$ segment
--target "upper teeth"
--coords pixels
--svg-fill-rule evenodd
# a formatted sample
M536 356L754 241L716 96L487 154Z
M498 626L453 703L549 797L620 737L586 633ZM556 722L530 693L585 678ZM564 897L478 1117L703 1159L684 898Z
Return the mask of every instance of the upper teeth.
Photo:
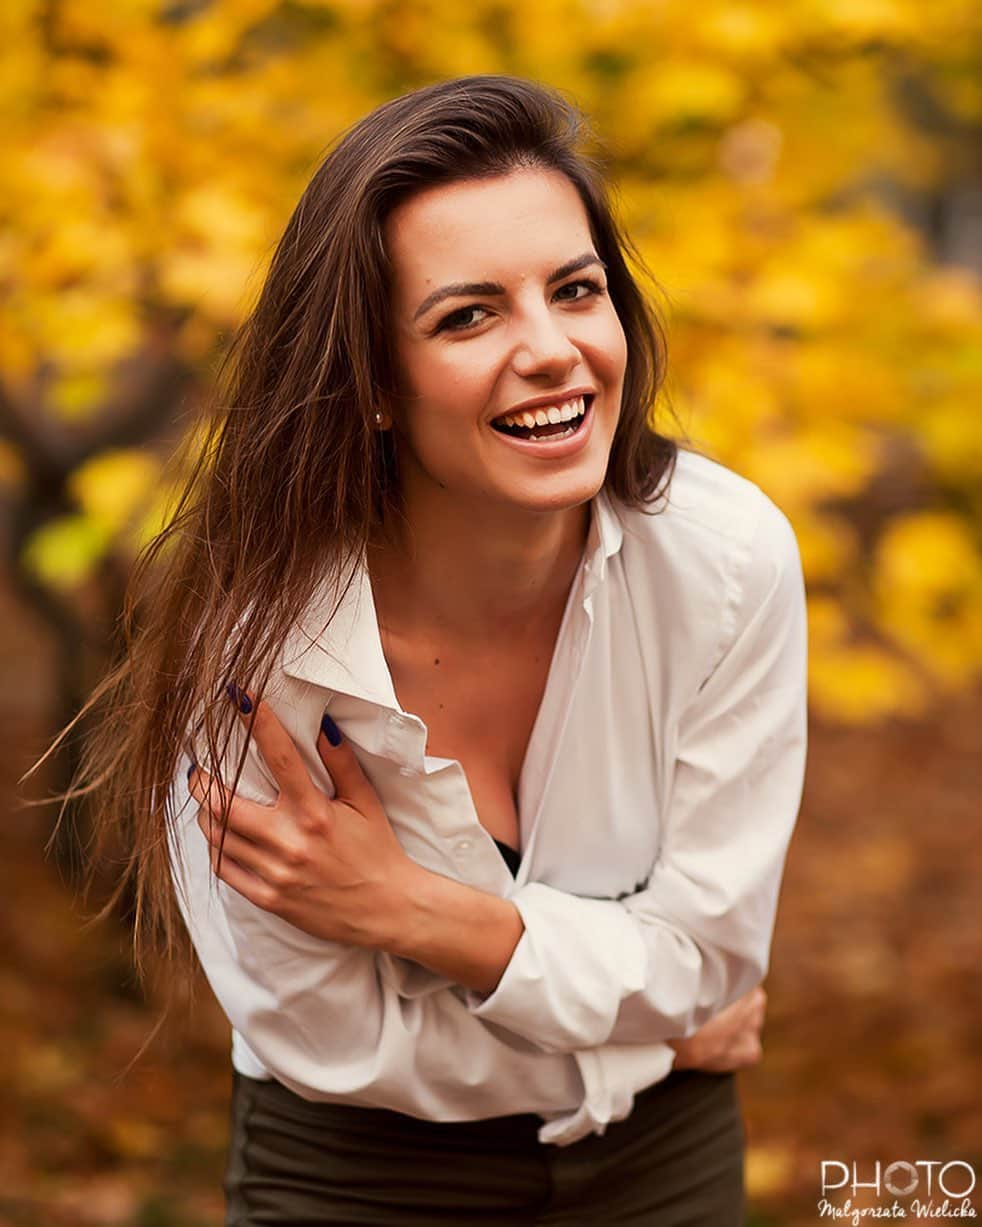
M554 424L572 420L582 415L585 411L585 397L577 396L565 402L552 406L545 406L515 414L505 415L495 420L506 425L531 428L537 425Z

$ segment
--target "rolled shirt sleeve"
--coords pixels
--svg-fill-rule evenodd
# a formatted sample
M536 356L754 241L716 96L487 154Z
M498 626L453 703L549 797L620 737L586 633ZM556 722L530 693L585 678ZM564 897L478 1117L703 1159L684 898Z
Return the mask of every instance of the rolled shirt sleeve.
M673 786L658 856L645 889L620 901L583 898L540 883L527 883L511 895L526 929L496 989L485 997L467 989L464 997L472 1014L515 1032L547 1051L570 1052L610 1043L641 1044L690 1034L763 979L766 973L783 868L801 797L806 749L806 614L801 564L793 530L784 514L761 494L760 513L741 560L742 583L732 610L720 610L721 621L729 624L723 649L678 719Z

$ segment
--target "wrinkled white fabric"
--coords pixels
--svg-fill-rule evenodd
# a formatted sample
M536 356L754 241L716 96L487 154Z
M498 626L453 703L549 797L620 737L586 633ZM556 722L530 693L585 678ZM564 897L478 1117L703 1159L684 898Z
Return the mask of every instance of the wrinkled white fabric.
M664 1040L688 1034L765 977L784 863L800 800L806 745L806 620L799 554L788 520L756 486L703 456L681 451L666 501L651 505L656 515L626 508L603 491L592 501L589 538L569 598L519 784L522 865L514 879L478 818L461 764L425 755L426 725L399 705L383 653L367 569L362 567L326 631L333 600L321 593L285 644L267 699L297 743L315 781L334 795L314 742L326 709L351 743L408 854L429 869L514 901L525 931L496 989L484 998L401 958L315 939L256 907L213 877L182 769L174 786L171 852L182 909L205 972L233 1027L233 1063L249 1077L274 1077L305 1098L385 1107L427 1119L454 1121L529 1111L542 1117L541 1141L565 1145L628 1115L637 1092L667 1076L675 1055ZM238 789L256 801L272 802L276 787L253 744Z

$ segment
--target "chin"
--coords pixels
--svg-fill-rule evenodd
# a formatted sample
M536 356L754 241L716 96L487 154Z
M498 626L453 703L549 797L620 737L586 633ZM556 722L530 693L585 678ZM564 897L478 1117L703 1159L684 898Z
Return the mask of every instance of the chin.
M568 510L592 500L603 486L603 476L564 482L544 482L536 488L525 490L515 496L515 500L523 505L530 511L543 512Z

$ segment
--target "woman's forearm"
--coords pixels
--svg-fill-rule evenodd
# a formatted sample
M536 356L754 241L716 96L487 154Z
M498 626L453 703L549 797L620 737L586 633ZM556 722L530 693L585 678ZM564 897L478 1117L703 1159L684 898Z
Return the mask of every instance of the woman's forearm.
M524 924L518 909L508 900L460 883L411 863L412 867L401 882L380 940L381 947L391 953L414 961L462 986L484 994L490 994L498 984L524 931Z

